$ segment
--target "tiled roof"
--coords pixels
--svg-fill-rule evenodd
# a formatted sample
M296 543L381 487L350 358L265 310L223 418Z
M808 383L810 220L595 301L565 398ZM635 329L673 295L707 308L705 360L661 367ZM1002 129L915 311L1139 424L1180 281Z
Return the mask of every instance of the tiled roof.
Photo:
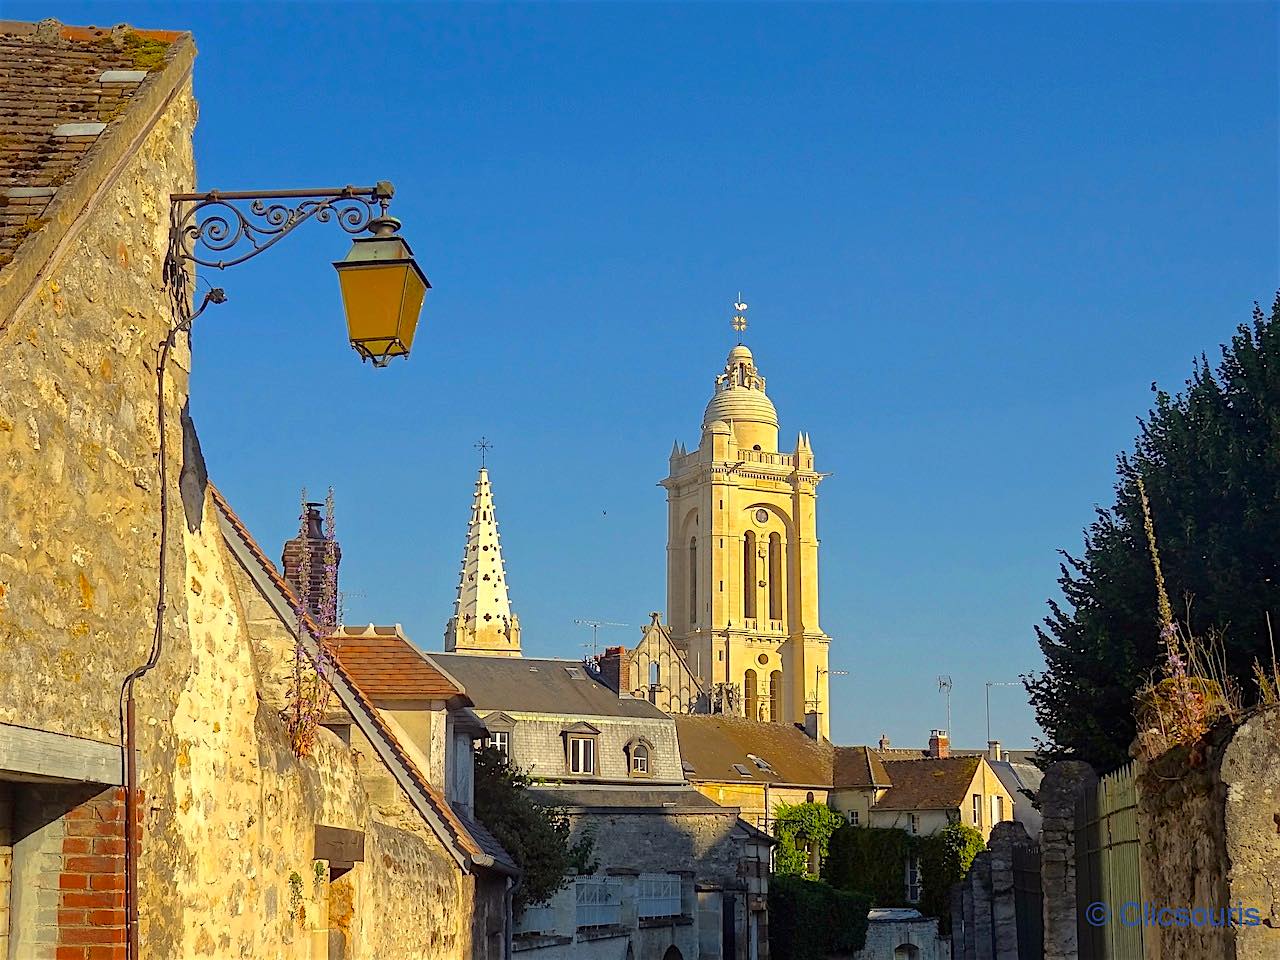
M463 693L462 687L440 672L404 635L398 626L370 626L364 627L343 626L331 639L331 649L362 690L374 699L450 699Z
M501 710L512 712L549 713L565 716L616 717L663 719L667 716L645 700L621 697L588 671L580 661L430 652L430 660L458 682L480 711Z
M815 741L793 725L756 721L739 717L718 715L682 715L675 718L682 760L686 765L686 775L693 781L733 781L765 783L782 783L822 787L832 784L834 748L828 743Z
M880 758L875 751L866 746L836 746L835 752L833 786L838 787L859 787L888 786L891 782L888 774Z
M883 765L892 785L875 805L873 809L896 810L923 810L956 809L964 806L968 789L981 763L981 757L950 757L884 761Z
M431 816L426 818L429 825L437 829L442 841L469 861L477 857L483 867L488 860L502 872L517 873L518 869L498 843L484 831L485 844L452 808L437 788L426 779L387 725L367 694L362 690L341 661L335 658L333 678L335 686L341 685L352 695L361 715L352 717L358 726L381 741L427 802ZM280 594L291 609L297 609L298 602L290 587L270 561L218 489L210 485L213 500L223 519L260 567L261 571ZM318 642L322 632L311 618L307 616L305 623L313 639ZM485 847L490 845L503 853L500 858Z
M105 29L65 26L51 19L37 23L0 21L0 271L5 268L25 240L48 223L51 206L60 186L72 178L100 139L126 113L136 92L163 68L183 33L164 31L137 31L124 26Z

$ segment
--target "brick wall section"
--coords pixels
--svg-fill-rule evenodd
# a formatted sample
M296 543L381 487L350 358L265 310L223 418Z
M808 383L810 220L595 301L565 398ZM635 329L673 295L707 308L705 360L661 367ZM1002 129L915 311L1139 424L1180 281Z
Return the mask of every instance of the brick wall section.
M123 788L113 788L68 812L64 820L62 846L62 870L59 878L58 929L56 960L124 960L126 933L124 899L125 806Z

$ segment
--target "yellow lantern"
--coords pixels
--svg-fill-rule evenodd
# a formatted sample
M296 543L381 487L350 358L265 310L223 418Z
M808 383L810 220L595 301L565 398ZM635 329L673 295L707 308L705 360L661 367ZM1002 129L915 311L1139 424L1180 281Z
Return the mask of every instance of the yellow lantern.
M409 246L396 232L400 225L396 219L383 216L369 223L374 236L356 238L346 258L333 264L338 273L351 345L363 359L371 360L376 367L386 366L392 357L409 355L426 291L431 285L415 261Z

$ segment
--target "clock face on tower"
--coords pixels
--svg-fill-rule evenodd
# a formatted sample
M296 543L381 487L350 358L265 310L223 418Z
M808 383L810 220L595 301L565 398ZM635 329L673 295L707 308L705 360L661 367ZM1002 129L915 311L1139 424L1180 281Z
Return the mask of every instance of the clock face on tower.
M769 519L769 512L763 508L758 508L755 513L755 519L757 523L762 525L767 523Z

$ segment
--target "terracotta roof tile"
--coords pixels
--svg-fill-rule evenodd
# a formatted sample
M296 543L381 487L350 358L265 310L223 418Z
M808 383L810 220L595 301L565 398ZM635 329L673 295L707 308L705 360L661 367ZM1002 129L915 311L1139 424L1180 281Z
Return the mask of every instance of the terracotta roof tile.
M675 717L682 761L694 769L686 774L692 781L730 781L780 783L814 786L826 786L832 784L833 747L828 743L815 741L793 725L763 722L725 715L683 715Z
M164 65L174 42L185 34L168 31L139 31L123 26L107 29L65 26L48 19L38 24L0 20L0 271L10 262L25 239L44 227L54 193L34 192L30 188L57 188L71 178L104 131L127 110L134 94L146 81L99 82L105 72L115 70L158 72ZM68 124L105 124L104 128L75 126L67 129Z
M867 746L837 746L835 750L833 785L837 787L857 787L888 786L891 782L889 775L877 753Z
M966 801L966 795L981 762L981 757L950 757L901 760L886 760L883 764L892 785L875 805L874 809L897 810L923 810L954 809L962 807Z
M463 688L441 673L396 627L344 627L329 640L331 650L363 690L374 699L449 699L464 693Z

